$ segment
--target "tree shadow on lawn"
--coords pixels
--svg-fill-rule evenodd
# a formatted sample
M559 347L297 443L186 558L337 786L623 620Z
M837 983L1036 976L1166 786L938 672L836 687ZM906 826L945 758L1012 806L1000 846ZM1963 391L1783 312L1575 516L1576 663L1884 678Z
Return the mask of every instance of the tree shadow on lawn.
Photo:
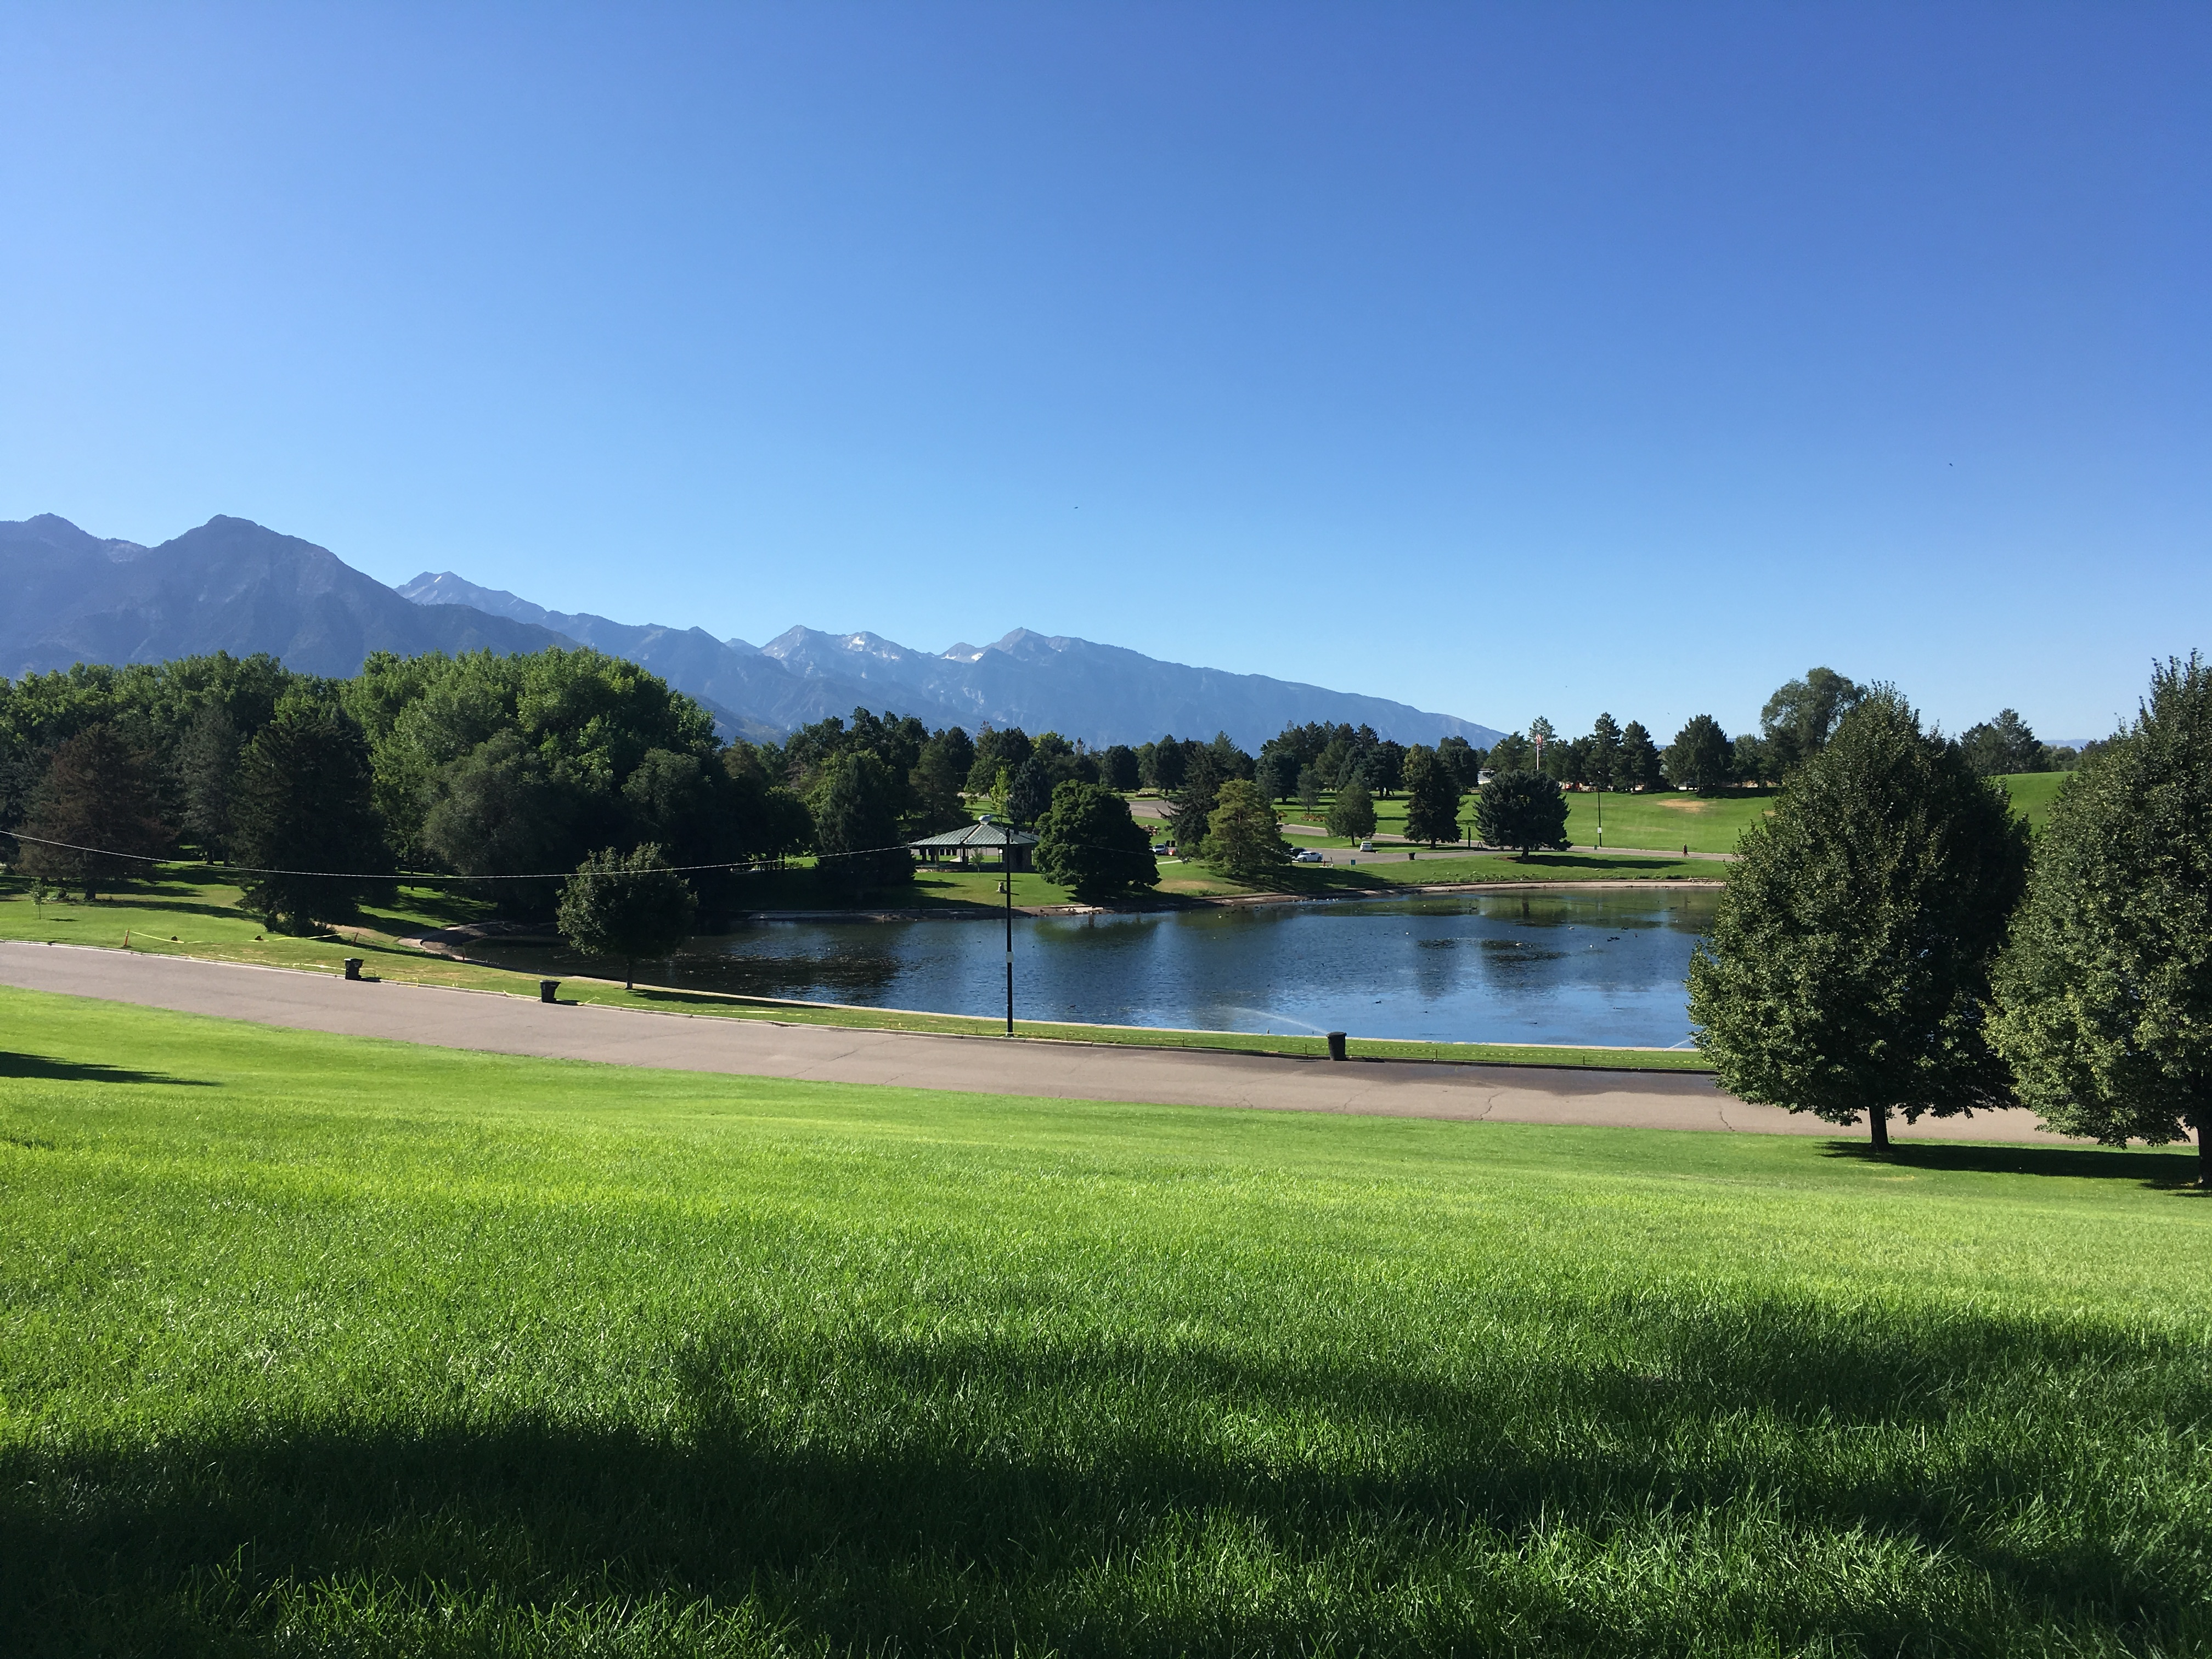
M216 1087L221 1085L212 1079L198 1079L88 1062L65 1060L43 1055L0 1050L0 1078L52 1081L83 1081L112 1084L135 1084L193 1087Z
M1938 1142L1893 1139L1887 1154L1876 1152L1868 1142L1837 1140L1827 1144L1823 1156L1881 1165L1937 1171L1988 1173L2132 1181L2154 1189L2185 1187L2196 1191L2199 1164L2196 1152L2176 1153L2154 1150Z
M0 1620L50 1649L172 1618L191 1586L242 1562L246 1591L362 1583L431 1606L462 1592L541 1608L657 1597L731 1606L756 1598L805 1642L878 1650L1247 1651L1341 1648L1413 1653L1486 1644L1510 1627L1547 1652L1705 1651L1712 1618L1754 1619L1767 1644L1856 1651L2005 1651L2006 1633L2051 1619L2155 1640L2202 1628L2206 1572L2179 1514L2196 1499L2110 1468L2110 1441L2212 1411L2212 1382L2178 1346L2107 1330L1902 1311L1846 1313L1778 1302L1716 1314L1593 1310L1626 1359L1564 1351L1469 1355L1474 1376L1363 1358L1305 1364L1115 1340L833 1335L732 1323L666 1352L678 1406L657 1431L600 1417L519 1412L477 1430L440 1422L429 1401L410 1427L283 1419L137 1447L45 1440L0 1455ZM2027 1380L2077 1413L2092 1377L2106 1390L2106 1443L2075 1451L2082 1431L1990 1435L1988 1421ZM1565 1534L1628 1551L1605 1589L1570 1592L1530 1564L1536 1540ZM1793 1583L1805 1551L1832 1552L1855 1550L1854 1579L1805 1593L1770 1590L1747 1611L1727 1580ZM1141 1599L1164 1576L1186 1583L1180 1602ZM1616 1617L1615 1595L1643 1597L1637 1619ZM1639 1580L1638 1548L1668 1561ZM1946 1622L1972 1603L1972 1629Z

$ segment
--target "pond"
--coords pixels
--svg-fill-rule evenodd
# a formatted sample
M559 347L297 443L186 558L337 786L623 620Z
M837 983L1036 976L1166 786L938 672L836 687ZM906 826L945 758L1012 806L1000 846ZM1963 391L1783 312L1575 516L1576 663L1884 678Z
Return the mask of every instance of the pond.
M1358 1037L1662 1047L1687 1042L1685 977L1692 948L1714 914L1715 891L1639 884L1607 891L1504 893L1015 921L1015 1009L1018 1018L1291 1034L1341 1029ZM997 921L762 921L732 935L699 940L674 966L678 984L748 994L991 1016L1004 1010L1005 933Z

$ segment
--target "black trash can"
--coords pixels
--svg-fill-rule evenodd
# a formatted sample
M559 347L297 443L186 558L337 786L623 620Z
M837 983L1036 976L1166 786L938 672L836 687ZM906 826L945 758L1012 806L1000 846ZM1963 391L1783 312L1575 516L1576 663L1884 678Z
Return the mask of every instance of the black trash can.
M1347 1060L1346 1045L1346 1033L1340 1031L1332 1031L1326 1034L1329 1058L1334 1061L1344 1061Z
M357 957L348 957L343 959L343 971L345 980L357 981L362 979L362 973L364 959Z
M542 979L539 983L541 1003L554 1004L557 1002L557 989L561 982L556 979Z

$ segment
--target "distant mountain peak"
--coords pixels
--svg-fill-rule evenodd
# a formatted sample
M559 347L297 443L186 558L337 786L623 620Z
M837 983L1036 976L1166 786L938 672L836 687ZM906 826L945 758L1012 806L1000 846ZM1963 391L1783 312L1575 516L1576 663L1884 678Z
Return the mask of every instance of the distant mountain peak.
M270 653L305 672L349 676L370 651L532 651L581 645L637 663L702 702L726 732L763 740L859 707L917 716L930 724L1047 728L1097 745L1223 730L1252 750L1287 724L1364 723L1402 742L1433 742L1456 733L1486 744L1501 735L1470 722L1377 698L1271 678L1158 660L1131 649L1016 628L985 647L960 641L942 653L922 653L866 630L833 634L795 626L759 648L696 628L624 624L586 613L562 613L447 571L424 571L395 591L347 565L326 548L221 514L155 548L95 538L54 514L0 525L0 675L92 663L145 662L216 650Z
M464 605L493 614L540 626L558 627L549 611L509 592L483 587L452 572L434 573L426 571L396 589L401 597L419 605Z

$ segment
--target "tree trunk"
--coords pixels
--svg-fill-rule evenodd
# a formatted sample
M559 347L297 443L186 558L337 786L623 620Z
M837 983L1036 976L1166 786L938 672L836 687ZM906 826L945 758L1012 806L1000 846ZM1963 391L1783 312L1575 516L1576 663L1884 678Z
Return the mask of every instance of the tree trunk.
M2212 1113L2199 1117L2197 1124L2197 1137L2199 1151L2199 1185L2201 1189L2212 1191Z
M1890 1150L1888 1123L1888 1110L1886 1105L1873 1108L1869 1113L1872 1143L1875 1152L1886 1153Z
M625 965L625 990L629 991L634 990L634 962L626 957Z

